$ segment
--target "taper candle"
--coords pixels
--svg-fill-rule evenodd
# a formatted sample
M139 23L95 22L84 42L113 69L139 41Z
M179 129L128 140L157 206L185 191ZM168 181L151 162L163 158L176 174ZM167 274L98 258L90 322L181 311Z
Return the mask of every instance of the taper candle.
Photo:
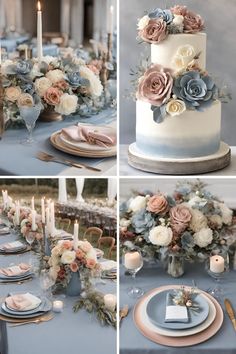
M41 200L41 209L42 223L45 224L45 198L44 196Z
M76 219L76 222L74 224L74 233L73 242L73 246L74 250L77 250L78 246L79 237L78 239L79 231L79 225Z
M42 60L43 55L42 40L42 18L41 3L39 0L37 3L37 38L37 52L38 62L40 63Z

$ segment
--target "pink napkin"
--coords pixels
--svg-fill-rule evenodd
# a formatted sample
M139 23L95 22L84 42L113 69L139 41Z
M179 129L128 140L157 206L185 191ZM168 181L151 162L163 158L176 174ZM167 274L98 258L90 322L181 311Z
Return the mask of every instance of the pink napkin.
M115 145L116 143L116 131L110 127L103 126L99 126L85 125L78 124L78 126L73 126L66 128L62 129L62 135L64 135L64 137L68 138L76 142L86 142L92 145L97 145L103 147L108 148Z
M7 306L11 308L11 309L18 310L23 310L31 305L31 303L30 299L23 294L21 295L14 295L6 298L5 303L6 301Z
M22 274L26 273L30 268L30 265L22 263L17 266L14 266L6 268L0 268L0 273L7 276L13 276Z

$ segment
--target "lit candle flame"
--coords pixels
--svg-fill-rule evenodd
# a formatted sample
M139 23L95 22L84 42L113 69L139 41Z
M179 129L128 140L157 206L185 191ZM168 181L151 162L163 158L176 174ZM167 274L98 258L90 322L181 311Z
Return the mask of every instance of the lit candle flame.
M38 11L41 11L41 2L39 0L37 3L37 7Z

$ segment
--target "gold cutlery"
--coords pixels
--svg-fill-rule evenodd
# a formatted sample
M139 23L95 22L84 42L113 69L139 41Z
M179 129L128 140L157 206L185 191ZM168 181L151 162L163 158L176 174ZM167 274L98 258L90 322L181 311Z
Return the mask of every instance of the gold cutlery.
M227 299L225 299L224 302L227 313L233 325L235 332L236 330L236 320L233 308L229 300Z
M28 324L38 324L42 322L46 322L52 320L54 316L52 314L48 314L48 315L43 316L39 318L30 320L25 320L27 321L15 323L10 325L10 327L14 327L23 325Z
M52 162L61 163L70 166L71 166L79 168L83 168L94 171L99 172L102 170L82 163L77 163L73 161L62 158L58 158L54 156L41 151L37 153L36 157L41 160L47 162L54 161Z
M122 318L123 320L126 316L127 317L129 310L129 309L128 305L125 305L119 312L119 324L121 325Z

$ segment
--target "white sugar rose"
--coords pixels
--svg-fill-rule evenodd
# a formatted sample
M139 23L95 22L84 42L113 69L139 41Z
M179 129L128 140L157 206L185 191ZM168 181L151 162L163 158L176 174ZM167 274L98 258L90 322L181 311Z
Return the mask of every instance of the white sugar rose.
M147 197L142 196L138 196L131 200L131 201L129 205L129 211L133 212L134 213L138 212L140 210L145 208L146 206L147 201Z
M138 25L137 23L138 30L142 30L148 25L150 18L146 15L142 17L142 18L138 20Z
M58 69L54 69L56 70L51 70L48 72L47 72L46 76L53 84L60 81L64 79L65 77L64 73L60 70Z
M60 99L60 103L59 104L55 106L55 111L63 115L69 115L75 112L77 108L78 98L77 96L73 95L69 95L68 93L64 93L61 97Z
M229 225L231 224L232 220L233 211L227 207L224 203L218 203L218 205L221 211L222 215L222 220L224 224Z
M155 227L150 231L149 238L150 242L155 245L162 246L167 246L171 243L173 235L171 228L158 225L160 226Z
M7 87L5 90L5 99L11 102L13 102L17 101L21 94L21 90L19 86L10 86L12 87Z
M204 248L208 246L208 245L212 243L213 237L213 231L209 228L203 228L198 232L193 235L194 241L196 245L202 248Z
M179 26L183 24L184 18L182 15L174 15L174 18L172 22L177 26Z
M191 217L190 225L189 225L192 231L197 232L204 228L207 228L207 219L202 212L197 209L191 209L192 219Z
M66 251L62 254L61 259L62 264L70 264L74 261L76 257L76 252L74 251L70 251L68 250Z
M43 78L36 79L35 84L36 91L40 97L43 97L47 90L52 86L52 82L47 78L45 77L41 77Z
M222 218L220 215L214 214L215 215L210 215L208 218L212 227L217 228L221 228L223 223Z
M166 108L166 112L172 116L174 116L182 114L186 109L186 105L185 105L184 101L177 99L172 99L167 103Z
M193 47L190 45L185 45L180 47L179 47L173 59L172 64L175 66L176 70L181 70L186 69L186 68L188 65L193 59L196 53L194 47Z
M130 226L131 222L131 220L128 220L124 218L121 218L120 221L120 225L121 227L125 227L126 228Z
M90 84L88 88L88 92L93 96L97 96L97 97L101 96L103 89L103 87L100 80L98 76L93 73L89 68L85 66L81 66L80 71L81 78L82 77L86 79L90 82Z

